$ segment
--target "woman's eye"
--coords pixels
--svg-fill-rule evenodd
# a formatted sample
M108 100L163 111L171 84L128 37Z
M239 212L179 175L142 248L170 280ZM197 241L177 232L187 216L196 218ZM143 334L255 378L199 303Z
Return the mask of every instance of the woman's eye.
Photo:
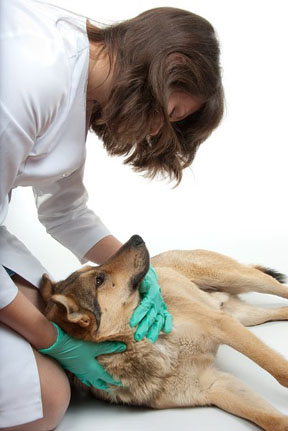
M101 274L102 275L98 275L96 278L96 288L100 287L102 284L104 280L104 276Z

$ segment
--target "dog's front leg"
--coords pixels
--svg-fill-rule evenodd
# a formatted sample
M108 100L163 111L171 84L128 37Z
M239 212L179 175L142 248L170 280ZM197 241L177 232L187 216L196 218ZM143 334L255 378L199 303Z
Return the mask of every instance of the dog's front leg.
M248 357L267 371L281 384L286 387L288 387L288 361L282 356L264 343L232 316L225 313L215 313L214 317L211 321L211 326L209 327L209 331L213 337L215 337L220 344L225 344L230 346Z

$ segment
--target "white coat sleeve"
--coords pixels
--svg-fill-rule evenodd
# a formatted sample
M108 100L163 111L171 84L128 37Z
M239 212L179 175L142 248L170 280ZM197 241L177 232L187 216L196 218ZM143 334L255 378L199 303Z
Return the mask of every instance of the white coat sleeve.
M88 194L83 182L84 161L79 168L69 176L65 177L50 185L33 188L35 198L40 222L45 226L48 233L59 242L70 250L77 256L81 263L85 263L87 260L83 258L87 251L104 237L110 234L110 232L97 215L87 207Z

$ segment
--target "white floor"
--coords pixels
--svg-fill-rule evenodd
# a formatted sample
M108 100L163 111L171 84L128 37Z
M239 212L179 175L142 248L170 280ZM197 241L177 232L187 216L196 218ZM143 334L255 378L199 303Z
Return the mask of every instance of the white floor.
M247 421L231 415L213 407L172 409L168 410L155 411L147 409L111 405L97 400L82 393L73 392L70 406L62 422L56 431L88 431L92 430L117 431L122 430L129 431L160 430L171 431L176 429L202 431L243 431L259 430L257 426ZM217 360L218 367L240 378L281 412L288 415L288 390L284 388L269 374L243 355L226 346L221 346L218 353ZM271 322L260 326L249 328L261 339L288 359L288 345L287 340L288 322ZM268 295L250 294L245 296L249 301L260 305L275 306L288 305L286 300Z

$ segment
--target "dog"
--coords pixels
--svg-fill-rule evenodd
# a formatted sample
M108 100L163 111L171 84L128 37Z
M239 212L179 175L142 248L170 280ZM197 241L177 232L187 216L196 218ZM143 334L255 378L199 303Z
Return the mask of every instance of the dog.
M288 431L288 418L275 409L234 376L219 370L213 365L219 345L226 344L244 354L275 377L281 385L288 387L288 361L256 337L246 326L257 325L268 321L288 319L288 307L269 309L252 306L240 299L238 294L252 291L276 295L288 299L288 287L283 284L285 277L277 272L260 266L247 266L221 254L204 250L182 251L168 251L153 257L151 262L157 274L163 298L173 318L173 330L168 334L161 333L154 344L145 338L139 342L134 341L135 328L130 329L129 320L141 300L138 289L149 268L150 258L146 245L140 236L134 235L105 264L98 266L87 266L75 272L65 280L57 283L51 281L47 275L43 276L40 290L46 305L45 313L48 319L55 322L66 332L75 338L94 342L111 341L123 341L128 349L122 353L97 356L97 361L117 380L121 380L123 387L110 386L110 393L94 388L90 389L96 397L112 402L161 409L180 407L213 405L233 414L249 420L268 431Z

